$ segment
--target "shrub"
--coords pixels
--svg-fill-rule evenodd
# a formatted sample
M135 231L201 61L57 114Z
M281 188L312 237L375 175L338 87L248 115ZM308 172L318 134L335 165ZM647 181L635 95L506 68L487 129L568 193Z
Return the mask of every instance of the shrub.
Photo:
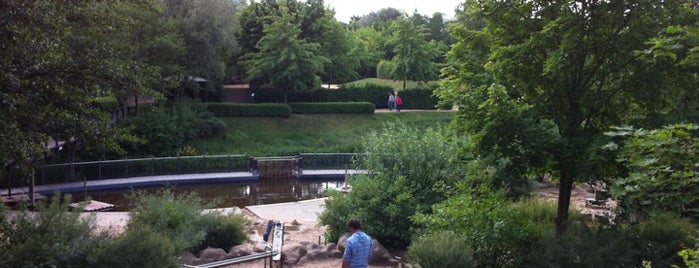
M375 110L374 104L365 102L328 102L326 103L291 103L288 105L292 108L292 113L297 114L367 114L372 114Z
M169 239L176 246L175 251L180 252L196 247L206 237L206 231L198 226L203 217L209 216L200 212L205 207L202 201L195 193L176 195L173 189L168 188L153 194L148 194L142 191L134 191L128 195L132 207L134 207L130 213L131 218L127 226L127 231L137 231L141 229L152 230Z
M433 94L434 87L428 87L426 88L422 88L410 89L399 92L399 94L403 100L402 109L424 109L431 110L436 109L438 104L439 100L437 96ZM452 107L444 107L449 109Z
M408 256L411 263L421 268L459 268L478 267L472 257L473 253L469 243L466 239L448 231L443 231L435 233L421 236L414 240L408 250Z
M231 213L227 215L222 215L215 217L203 217L200 226L200 228L207 230L205 238L199 245L192 250L194 252L198 252L208 247L221 248L227 250L234 246L241 244L247 240L246 227L249 223L245 217L240 215Z
M122 127L126 129L132 129L132 133L143 142L134 142L123 145L131 156L149 156L174 155L178 149L184 146L189 142L202 137L212 137L222 135L225 131L225 125L211 114L202 104L190 101L183 100L177 102L159 106L143 107L138 115L130 118L122 123Z
M388 124L379 132L370 134L364 146L367 153L355 163L356 168L368 170L368 174L360 175L350 181L353 190L345 195L333 195L326 201L326 210L320 215L321 223L328 226L330 237L345 230L345 224L351 217L362 220L364 230L385 246L391 248L405 248L410 242L410 232L414 226L409 219L412 215L429 211L431 205L443 200L441 189L450 185L456 180L448 160L452 154L454 146L447 141L443 131L430 129L423 131L400 124Z
M82 218L78 212L71 212L67 210L70 203L70 195L61 200L60 194L55 194L48 203L38 202L36 209L37 213L28 211L25 207L19 212L8 218L4 206L0 206L0 267L91 267L90 258L96 253L99 246L110 238L104 233L97 233L94 227L94 217Z
M292 91L288 92L288 102L292 103L297 102L365 102L374 103L377 108L386 108L388 95L389 93L394 91L391 86L368 83L357 86L343 86L338 89L321 89L301 91ZM256 92L255 98L257 102L283 102L283 91L274 89L261 89Z
M94 256L96 262L93 267L151 267L155 268L162 267L182 267L177 257L179 253L171 240L150 228L141 228L137 229L132 229L119 236L102 246L100 252Z
M239 116L246 117L279 117L288 118L291 113L291 109L288 105L282 104L275 104L271 103L257 104L227 103L211 103L207 105L207 109L215 115L219 117L235 117Z

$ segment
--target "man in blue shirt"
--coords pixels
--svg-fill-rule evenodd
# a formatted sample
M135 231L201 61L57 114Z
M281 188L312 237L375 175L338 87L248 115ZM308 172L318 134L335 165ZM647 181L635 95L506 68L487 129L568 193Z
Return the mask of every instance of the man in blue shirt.
M365 268L368 266L368 262L372 249L372 241L370 237L361 231L361 224L359 220L353 219L348 222L349 231L352 235L346 242L344 251L342 268Z

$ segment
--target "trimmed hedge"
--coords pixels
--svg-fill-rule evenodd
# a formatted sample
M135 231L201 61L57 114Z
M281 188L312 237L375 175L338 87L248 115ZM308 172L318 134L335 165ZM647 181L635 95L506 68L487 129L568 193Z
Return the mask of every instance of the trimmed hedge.
M282 117L286 118L290 117L291 111L290 105L271 103L254 104L236 103L209 103L206 108L217 117L234 117L238 116L251 117Z
M375 110L375 105L367 102L335 102L313 103L290 103L289 105L291 108L293 114L372 114Z
M401 109L436 109L439 100L438 97L434 96L432 88L422 88L420 89L409 89L398 93L401 97L403 101L403 106L402 104Z
M393 88L389 86L374 84L365 84L360 86L342 87L339 89L321 89L301 91L289 91L287 97L289 103L310 102L367 102L375 104L376 108L387 108L388 93L393 92ZM255 102L273 102L278 103L283 102L284 91L280 89L273 89L268 88L264 89L259 89L255 90Z

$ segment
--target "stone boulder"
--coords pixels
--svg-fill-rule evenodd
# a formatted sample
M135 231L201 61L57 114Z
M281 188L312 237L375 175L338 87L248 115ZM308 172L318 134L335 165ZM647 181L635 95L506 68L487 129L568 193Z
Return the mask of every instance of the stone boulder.
M302 266L303 265L309 262L315 261L318 260L324 260L330 258L330 253L322 249L311 249L313 250L308 250L308 252L300 259L299 260L297 264Z
M340 249L335 249L330 252L330 256L333 258L342 258L344 253L345 252L338 250Z
M223 249L219 248L206 248L199 253L199 257L203 263L208 263L222 260L226 259L226 257L227 253Z
M227 255L228 258L235 258L252 254L254 247L252 244L246 243L244 244L243 244L232 247Z
M381 245L377 240L372 238L372 254L369 261L370 264L382 264L390 261L394 258L393 257L384 246Z
M190 252L186 252L181 255L183 263L190 265L197 265L202 264L200 258L197 257L197 256Z
M283 258L285 264L296 264L301 258L307 254L307 248L300 244L295 244L293 245L284 246L282 250L282 260Z
M258 253L265 252L269 246L270 249L271 248L271 244L260 242L256 242L258 243L255 243L252 249L253 252Z
M312 242L306 241L301 241L300 244L304 246L307 250L311 251L310 250L320 249L323 247L320 245Z
M331 252L336 249L337 249L337 245L334 243L329 243L331 244L327 244L324 248L325 251L327 252Z
M346 242L348 238L352 236L351 235L350 233L343 233L339 238L337 244L337 249L341 250L339 251L344 251Z

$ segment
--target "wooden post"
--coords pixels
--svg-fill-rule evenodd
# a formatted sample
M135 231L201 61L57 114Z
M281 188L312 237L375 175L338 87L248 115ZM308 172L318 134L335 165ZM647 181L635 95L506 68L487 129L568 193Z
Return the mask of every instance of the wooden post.
M29 195L30 200L30 204L33 209L35 206L35 171L33 167L32 166L32 171L31 176L29 188L30 188L30 197Z

